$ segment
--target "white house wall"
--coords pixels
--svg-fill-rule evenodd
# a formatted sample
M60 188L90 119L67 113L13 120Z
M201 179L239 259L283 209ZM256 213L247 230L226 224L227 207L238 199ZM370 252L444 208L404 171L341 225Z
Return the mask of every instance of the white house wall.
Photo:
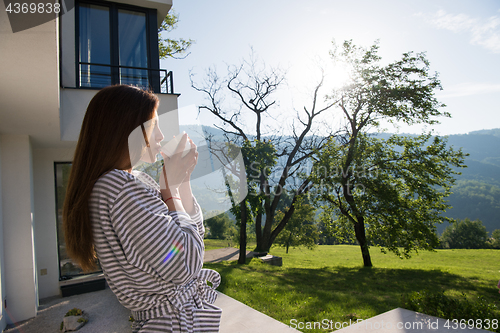
M179 131L179 125L178 104L177 95L156 95L159 97L160 103L158 110L159 118L159 125L162 130L166 140L172 139L172 135L176 135Z
M0 308L0 331L1 333L6 326L6 318L4 306L5 284L5 280L3 272L4 272L4 249L3 242L4 244L3 227L3 221L2 198L2 182L1 178L2 172L2 154L1 143L2 137L0 134L0 243L3 246L0 246L0 303L1 301Z
M3 232L2 239L3 264L1 268L3 305L7 304L7 308L2 310L3 324L8 324L28 319L36 315L39 297L37 283L35 253L36 243L41 247L45 244L35 241L34 229L37 219L34 211L35 199L33 181L32 148L65 146L60 139L59 109L58 22L54 20L21 32L13 33L4 6L4 2L0 2L0 71L2 80L0 80L0 105L1 177L2 223Z
M97 92L97 90L81 89L61 89L60 114L61 141L77 141L79 136L80 130L87 107L90 101Z
M12 32L3 1L0 1L0 71L1 75L0 86L0 134L22 134L30 136L34 145L41 146L52 146L60 144L59 109L59 95L58 36L57 21L53 20L38 26L16 33Z
M96 90L78 89L61 89L61 104L60 114L61 140L66 141L77 141L79 136L82 122L85 115L86 109L90 101L97 92ZM161 129L166 133L178 134L178 116L177 111L173 112L168 111L178 110L177 95L162 94L158 94L160 102L158 113L161 114L168 112L170 113L168 119L172 121L171 123L159 124L166 127Z
M1 140L2 163L1 168L3 237L4 269L2 273L5 285L5 292L3 296L7 304L7 309L3 315L7 314L7 323L12 323L34 317L37 309L38 301L35 272L36 268L34 254L33 231L34 225L32 167L32 150L29 136L25 135L3 134Z

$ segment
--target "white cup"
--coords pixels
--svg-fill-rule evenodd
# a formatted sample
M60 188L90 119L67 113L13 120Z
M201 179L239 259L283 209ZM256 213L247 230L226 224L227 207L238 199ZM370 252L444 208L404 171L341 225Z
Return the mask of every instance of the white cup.
M182 134L180 134L176 136L161 147L161 152L162 152L169 157L172 157L176 150L181 140L183 135L185 132ZM191 148L189 141L186 141L186 144L184 148L182 153L182 157L186 156L189 152Z

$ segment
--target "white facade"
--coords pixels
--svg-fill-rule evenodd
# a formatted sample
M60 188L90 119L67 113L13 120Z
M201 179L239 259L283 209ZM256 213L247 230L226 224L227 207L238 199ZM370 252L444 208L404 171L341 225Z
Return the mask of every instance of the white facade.
M3 2L0 2L0 274L0 332L6 325L35 317L40 299L60 294L59 269L56 222L54 162L71 162L87 104L97 91L93 89L75 89L75 9L50 22L16 33L12 32ZM171 7L171 0L119 0L114 2L157 9L158 25ZM177 109L177 94L159 94L161 110L168 111Z

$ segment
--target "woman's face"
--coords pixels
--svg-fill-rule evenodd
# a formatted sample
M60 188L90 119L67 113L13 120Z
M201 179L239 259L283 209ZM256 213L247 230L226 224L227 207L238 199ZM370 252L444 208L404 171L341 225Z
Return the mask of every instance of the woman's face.
M157 156L160 152L161 147L160 142L165 138L159 127L159 121L157 112L155 109L152 119L144 123L144 127L149 143L149 147L145 148L141 157L141 161L149 163L153 163L157 161Z

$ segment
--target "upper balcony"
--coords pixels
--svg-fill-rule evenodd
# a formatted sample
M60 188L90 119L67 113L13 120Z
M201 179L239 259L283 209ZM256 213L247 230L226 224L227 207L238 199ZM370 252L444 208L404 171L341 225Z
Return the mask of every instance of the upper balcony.
M148 89L158 94L160 101L159 113L176 110L178 94L174 94L173 77L172 72L159 68L158 29L172 5L171 0L119 0L113 1L75 0L73 9L60 17L60 125L62 141L77 141L81 125L88 104L98 89L115 84L129 84ZM176 128L172 128L175 134Z
M144 0L112 1L76 0L74 4L74 11L67 13L61 17L60 27L61 73L61 88L72 88L97 89L114 84L130 84L150 89L157 93L174 94L172 72L159 68L158 39L158 28L171 6L171 1L150 1Z
M99 89L110 85L119 84L128 84L151 90L156 93L167 94L174 94L173 77L173 73L164 69L149 68L143 67L125 66L104 64L83 62L78 63L79 70L77 70L77 84L76 88Z

